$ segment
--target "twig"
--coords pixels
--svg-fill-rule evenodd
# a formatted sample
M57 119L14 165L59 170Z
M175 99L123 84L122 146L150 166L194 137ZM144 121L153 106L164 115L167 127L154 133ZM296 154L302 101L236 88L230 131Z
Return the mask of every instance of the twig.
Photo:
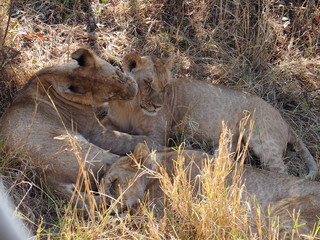
M10 2L8 14L9 15L8 18L7 25L5 30L3 39L1 45L1 47L3 47L5 43L5 41L8 31L11 18L12 12L13 0L10 0Z

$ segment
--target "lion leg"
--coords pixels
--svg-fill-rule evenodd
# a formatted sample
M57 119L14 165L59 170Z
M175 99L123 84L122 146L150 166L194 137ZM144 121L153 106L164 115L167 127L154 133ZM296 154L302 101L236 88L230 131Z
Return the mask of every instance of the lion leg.
M56 193L67 200L71 200L73 206L76 206L80 209L90 209L92 201L91 197L100 198L89 191L98 190L98 183L101 177L104 173L115 161L119 159L119 156L102 149L86 140L79 134L56 134L52 135L44 134L41 138L42 145L35 145L37 135L31 134L28 140L28 144L25 148L29 155L31 163L35 166L38 171L39 177L46 185L52 187ZM35 134L40 131L34 131Z
M286 173L287 175L288 171L287 167L284 163L282 159L281 155L273 153L269 153L265 152L259 156L258 154L258 156L263 166L265 166L271 171L277 172L280 173Z
M287 167L284 163L282 157L284 153L285 149L284 148L281 144L276 142L275 140L271 138L269 140L266 136L262 141L261 136L262 135L255 134L255 132L253 132L249 142L249 147L260 160L262 166L267 168L271 171L277 172L280 173L288 173L288 171ZM245 137L245 141L249 138Z

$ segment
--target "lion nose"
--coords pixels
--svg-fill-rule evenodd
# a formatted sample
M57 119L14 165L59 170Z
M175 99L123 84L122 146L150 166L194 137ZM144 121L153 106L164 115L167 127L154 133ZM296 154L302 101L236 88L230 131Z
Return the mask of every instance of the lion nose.
M138 86L136 82L134 81L129 85L131 85L128 92L128 95L134 97L138 94Z
M122 83L128 82L130 80L128 76L127 76L122 72L120 70L116 70L116 73L119 79Z

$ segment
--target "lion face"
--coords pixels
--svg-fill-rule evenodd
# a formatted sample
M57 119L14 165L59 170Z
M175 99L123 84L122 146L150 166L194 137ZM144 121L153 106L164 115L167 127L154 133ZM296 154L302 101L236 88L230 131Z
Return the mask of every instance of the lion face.
M138 89L136 81L114 67L112 65L96 56L93 52L87 49L79 49L72 54L72 58L78 62L71 62L61 66L48 68L41 71L36 74L36 77L47 84L53 87L53 91L58 95L70 101L87 105L99 106L105 102L112 100L130 100L136 96Z
M143 199L146 189L145 176L140 176L137 171L136 167L132 166L131 169L127 169L123 166L119 166L119 170L117 175L115 175L115 170L113 167L113 174L109 175L106 175L107 177L105 181L105 185L107 189L107 194L115 199L118 199L122 204L122 209L129 207L129 208L133 207L137 204ZM129 157L125 157L127 162L127 164L132 161Z
M124 57L123 62L124 67L125 71L129 73L137 82L139 90L136 100L139 105L144 113L152 116L157 114L164 104L164 93L167 86L171 80L171 70L173 61L173 57L169 57L168 59L159 59L148 56L141 57L135 54L129 54Z
M121 201L123 207L132 207L137 204L143 199L147 186L146 182L148 177L150 177L147 170L142 170L142 164L145 165L146 164L150 165L151 160L150 153L148 149L145 145L140 143L135 148L132 156L123 157L115 162L106 173L103 179L104 184L104 188L107 194L112 197Z

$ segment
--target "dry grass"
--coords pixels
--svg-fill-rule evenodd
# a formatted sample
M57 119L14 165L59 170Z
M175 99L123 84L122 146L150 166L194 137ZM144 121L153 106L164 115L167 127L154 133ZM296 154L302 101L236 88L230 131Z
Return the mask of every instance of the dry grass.
M98 54L107 59L111 57L116 65L125 53L133 51L144 54L165 55L175 52L178 57L174 72L178 76L185 75L205 81L240 88L260 96L279 109L290 124L299 134L319 163L320 159L320 89L320 38L320 5L318 1L239 0L233 1L212 0L208 1L182 0L164 1L128 0L124 1L112 0L90 0L23 1L5 0L0 5L0 115L10 103L18 90L34 72L46 66L64 63L70 59L70 53L80 46L86 46L94 49ZM163 218L155 218L147 208L143 206L137 214L124 217L111 216L109 211L100 215L94 220L88 220L56 198L45 187L38 183L26 156L22 152L1 153L1 172L21 217L25 220L39 239L101 239L105 238L138 239L148 238L153 239L223 239L277 239L276 231L272 233L260 226L260 232L255 237L248 227L245 211L235 197L241 189L237 187L229 192L221 187L221 192L209 189L215 196L206 196L211 200L200 202L192 196L188 196L188 186L181 185L187 190L175 196L168 196L172 201ZM288 164L293 174L298 175L305 172L305 165L288 160ZM183 208L178 208L181 198L190 199ZM214 184L221 184L219 178L207 177ZM191 217L186 214L191 212L195 213ZM232 213L225 211L235 209ZM209 168L207 174L212 175ZM230 205L222 204L229 201Z

